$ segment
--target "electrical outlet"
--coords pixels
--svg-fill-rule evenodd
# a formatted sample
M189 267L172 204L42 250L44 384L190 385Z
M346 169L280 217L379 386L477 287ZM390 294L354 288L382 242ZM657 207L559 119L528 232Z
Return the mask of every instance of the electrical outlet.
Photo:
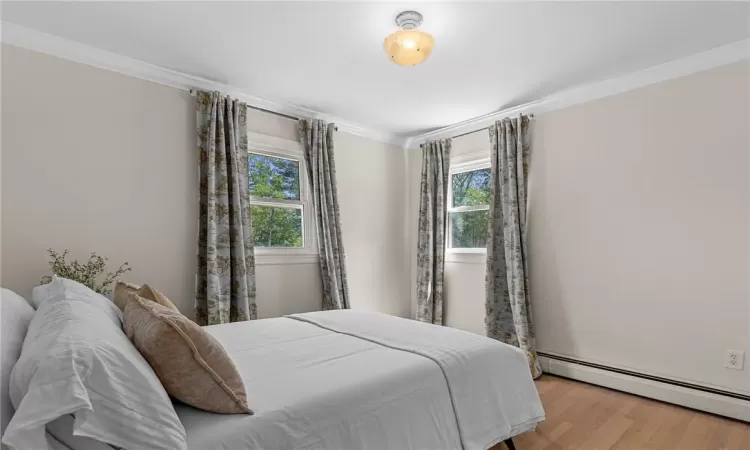
M736 370L743 370L744 364L744 351L728 350L726 351L725 366L726 368Z

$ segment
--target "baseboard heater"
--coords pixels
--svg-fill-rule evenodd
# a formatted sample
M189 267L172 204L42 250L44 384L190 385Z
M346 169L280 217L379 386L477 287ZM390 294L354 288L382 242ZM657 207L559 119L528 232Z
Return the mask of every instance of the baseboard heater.
M750 395L745 395L733 392L680 381L662 377L645 374L637 372L585 361L576 359L542 352L538 352L538 356L548 359L592 368L638 378L651 381L712 394L743 401L750 401Z

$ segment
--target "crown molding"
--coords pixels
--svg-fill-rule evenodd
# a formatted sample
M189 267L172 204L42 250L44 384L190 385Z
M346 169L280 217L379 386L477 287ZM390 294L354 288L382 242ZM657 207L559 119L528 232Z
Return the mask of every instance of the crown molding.
M280 103L257 97L244 89L231 86L224 83L195 76L163 67L42 32L7 22L1 22L1 42L19 47L83 64L183 90L197 89L209 91L220 91L254 106L271 111L302 118L322 119L336 124L340 131L393 145L402 146L406 145L406 139L389 132L370 128L344 120L338 117L289 103Z
M210 80L152 64L7 22L1 22L2 42L64 59L183 90L197 89L224 92L253 106L302 118L314 118L336 123L340 131L388 144L410 148L418 148L418 144L429 139L439 139L469 132L486 127L506 116L521 113L542 113L588 102L731 63L750 58L750 39L746 39L619 77L580 86L554 94L543 99L504 109L461 122L430 132L406 138L385 131L374 129L343 120L338 117L289 103L280 103L254 96L245 89L234 87L218 81Z
M408 137L404 137L391 133L386 133L373 129L353 124L332 119L325 119L326 121L335 123L338 127L339 132L343 131L350 134L381 142L398 147L405 148L407 143ZM320 118L326 118L324 116Z
M647 69L599 82L584 85L565 90L542 99L487 114L433 131L409 138L405 144L407 148L419 148L419 144L427 140L434 140L471 132L491 125L496 121L513 114L543 113L585 103L661 82L681 77L750 58L750 39L745 39L689 56L670 61Z

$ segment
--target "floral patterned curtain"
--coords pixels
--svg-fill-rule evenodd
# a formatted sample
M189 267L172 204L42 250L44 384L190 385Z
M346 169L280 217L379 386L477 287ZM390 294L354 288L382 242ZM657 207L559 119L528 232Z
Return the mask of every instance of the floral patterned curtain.
M491 168L490 220L487 247L486 297L486 332L487 336L518 347L526 351L533 378L540 376L542 372L536 357L534 333L527 272L526 219L528 162L530 150L529 117L520 116L516 119L504 119L489 127Z
M417 320L443 325L443 293L444 263L446 240L446 216L450 155L452 139L426 142L423 146L422 168L420 194L417 259Z
M199 159L200 208L196 284L196 322L201 325L207 325L255 319L257 315L255 299L255 265L249 206L248 162L246 117L247 105L218 93L198 92L196 98Z
M307 170L311 189L316 220L318 241L320 248L320 264L323 290L322 309L325 310L350 308L345 259L344 246L342 238L337 190L333 143L334 124L327 124L321 120L299 120L300 141L304 148Z

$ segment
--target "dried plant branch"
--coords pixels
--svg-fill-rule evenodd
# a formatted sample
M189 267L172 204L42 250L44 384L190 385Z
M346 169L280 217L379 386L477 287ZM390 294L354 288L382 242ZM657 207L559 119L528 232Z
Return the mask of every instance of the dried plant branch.
M115 272L105 272L107 258L92 253L86 263L79 263L78 260L66 261L66 257L70 254L66 248L61 254L52 249L48 249L51 259L50 266L54 275L73 280L85 285L96 292L102 294L107 294L111 291L109 288L118 277L132 270L127 262L123 263ZM51 282L52 276L46 276L41 279L41 284L45 284ZM96 281L104 276L101 282Z

